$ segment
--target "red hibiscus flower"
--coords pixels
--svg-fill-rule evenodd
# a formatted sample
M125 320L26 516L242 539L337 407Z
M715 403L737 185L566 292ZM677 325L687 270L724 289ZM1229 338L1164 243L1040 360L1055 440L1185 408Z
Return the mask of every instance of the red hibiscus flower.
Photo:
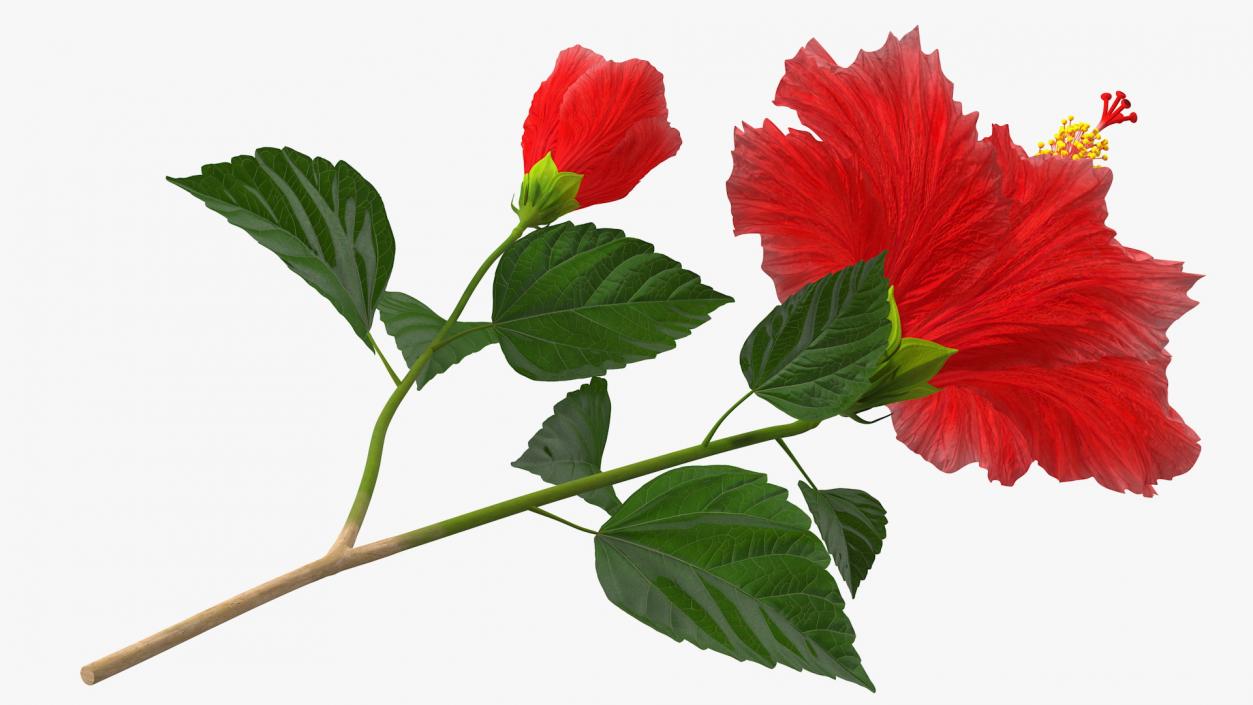
M579 45L560 52L552 74L537 89L525 125L522 139L524 172L528 174L549 154L558 171L582 176L571 209L617 200L627 195L651 169L676 153L681 143L680 135L668 122L662 75L648 62L636 59L615 63Z
M890 407L899 440L947 473L976 461L998 482L1011 485L1035 462L1061 481L1092 477L1108 488L1152 495L1154 482L1186 472L1199 456L1198 437L1167 403L1167 327L1195 304L1186 293L1198 277L1183 272L1179 263L1158 260L1120 244L1104 222L1111 170L1093 167L1108 145L1099 132L1115 122L1136 120L1124 95L1103 96L1107 107L1097 128L1068 119L1057 136L1031 158L1013 142L1003 125L982 141L976 135L977 114L964 114L935 55L921 52L917 29L842 68L813 40L788 62L774 102L794 110L810 132L781 130L771 123L737 130L728 190L736 232L762 235L764 269L773 279L781 300L815 279L887 249L886 275L894 286L905 336L929 339L958 351L932 382L940 392Z

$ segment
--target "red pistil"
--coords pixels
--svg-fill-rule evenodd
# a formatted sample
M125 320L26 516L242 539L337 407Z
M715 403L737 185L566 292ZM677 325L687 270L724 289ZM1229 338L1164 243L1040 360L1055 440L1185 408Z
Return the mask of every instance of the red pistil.
M1137 123L1137 114L1133 112L1126 114L1123 113L1131 107L1131 102L1123 91L1116 91L1112 97L1109 92L1101 94L1103 105L1102 115L1097 130L1101 131L1112 125L1124 122Z

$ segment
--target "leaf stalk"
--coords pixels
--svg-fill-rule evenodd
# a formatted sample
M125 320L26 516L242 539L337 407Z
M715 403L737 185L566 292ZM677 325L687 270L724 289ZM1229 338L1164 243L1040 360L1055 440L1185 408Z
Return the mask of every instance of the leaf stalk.
M725 420L745 401L754 393L750 390L727 409L718 419L702 441L702 445L708 445L712 440L716 432Z

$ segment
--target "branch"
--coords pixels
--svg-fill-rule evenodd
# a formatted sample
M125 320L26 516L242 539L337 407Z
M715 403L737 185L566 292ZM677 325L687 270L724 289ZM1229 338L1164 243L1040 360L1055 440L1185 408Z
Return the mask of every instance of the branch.
M397 387L386 403L377 420L371 436L366 462L356 495L347 518L328 554L333 555L353 547L370 505L380 470L384 443L389 426L400 404L436 351L445 344L445 337L457 322L478 285L491 267L511 244L518 239L527 227L525 223L519 222L504 241L482 262L466 286L451 314L403 379L397 381Z
M626 481L732 450L800 434L817 426L818 422L797 421L727 437L549 487L494 504L405 533L358 547L339 550L244 592L120 650L86 665L80 671L83 681L90 685L117 674L276 598L332 575L483 525L592 490Z

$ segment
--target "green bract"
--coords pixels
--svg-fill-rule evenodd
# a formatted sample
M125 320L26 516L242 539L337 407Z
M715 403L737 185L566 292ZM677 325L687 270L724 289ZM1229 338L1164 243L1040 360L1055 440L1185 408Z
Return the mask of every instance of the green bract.
M518 204L514 209L518 215L520 222L529 227L536 227L548 224L565 214L576 210L581 207L575 198L584 176L575 172L559 172L550 152L534 164L524 177L521 186Z
M916 338L902 338L901 321L893 292L890 287L888 294L890 310L889 320L891 329L887 345L880 363L871 378L871 385L848 413L855 413L879 406L924 397L939 390L928 383L957 350L927 340Z
M198 198L280 257L284 263L330 301L364 342L372 347L369 336L377 302L383 293L392 269L395 244L381 198L375 189L347 163L309 157L289 148L261 148L252 156L237 156L228 163L206 164L199 175L167 179Z

